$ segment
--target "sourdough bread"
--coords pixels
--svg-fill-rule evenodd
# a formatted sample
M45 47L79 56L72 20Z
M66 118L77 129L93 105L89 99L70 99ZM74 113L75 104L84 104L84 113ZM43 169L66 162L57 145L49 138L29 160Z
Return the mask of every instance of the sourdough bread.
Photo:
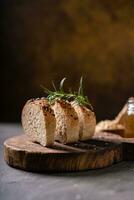
M39 142L41 145L46 146L52 146L54 142L54 135L56 126L56 122L55 118L54 113L50 106L45 98L40 98L42 99L32 99L28 101L27 102L24 107L22 111L22 126L24 130L25 133L30 137L32 141Z
M89 139L94 135L96 123L96 118L94 112L93 112L89 109L86 107L82 105L79 105L76 101L72 101L74 102L71 102L72 107L74 108L78 116L79 122L79 127L80 125L79 132L79 140L87 140Z
M74 109L69 102L61 100L56 100L51 106L54 112L56 120L56 125L55 140L56 140L64 144L69 143L77 142L79 139L79 122L77 114Z

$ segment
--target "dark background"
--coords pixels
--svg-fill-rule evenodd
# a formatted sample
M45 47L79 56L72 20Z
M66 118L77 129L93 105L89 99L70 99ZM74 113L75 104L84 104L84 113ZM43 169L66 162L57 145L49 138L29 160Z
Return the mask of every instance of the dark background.
M21 109L28 98L39 97L44 95L43 91L40 86L41 84L51 89L51 80L55 80L56 86L63 77L67 77L66 88L70 87L74 90L77 89L80 76L84 75L84 89L94 107L98 120L107 118L111 119L117 114L124 104L129 96L134 96L134 91L133 87L134 79L134 0L116 0L111 1L103 0L83 0L22 0L4 0L0 2L0 10L1 20L0 27L2 46L1 50L0 80L1 84L0 113L0 121L20 121Z

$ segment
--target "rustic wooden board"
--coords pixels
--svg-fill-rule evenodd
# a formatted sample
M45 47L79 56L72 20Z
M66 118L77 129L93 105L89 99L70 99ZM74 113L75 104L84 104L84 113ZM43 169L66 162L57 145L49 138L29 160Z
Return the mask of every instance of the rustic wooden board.
M123 160L130 161L134 161L134 138L124 138L118 135L106 132L98 132L97 134L96 132L93 138L96 140L98 140L108 142L113 142L117 143L118 142L122 143L123 156Z
M26 135L22 135L14 137L7 139L4 143L4 156L5 160L10 166L18 168L29 171L36 171L40 172L47 171L55 171L53 172L60 171L58 172L65 171L76 171L92 169L103 168L111 165L122 160L122 145L119 143L106 142L97 140L91 140L84 142L80 142L73 144L65 145L55 142L53 148L47 148L40 145L32 142L28 139Z

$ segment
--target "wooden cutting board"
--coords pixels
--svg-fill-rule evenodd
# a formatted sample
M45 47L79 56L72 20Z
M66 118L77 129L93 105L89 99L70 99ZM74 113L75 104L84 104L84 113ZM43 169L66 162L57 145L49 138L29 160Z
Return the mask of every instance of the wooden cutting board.
M96 140L104 141L105 143L105 141L108 142L112 142L116 143L118 142L122 143L122 149L123 153L122 151L123 159L125 161L134 161L134 138L124 138L119 135L114 134L107 132L98 132L97 134L96 132L93 138Z
M122 160L122 144L119 142L115 143L96 140L91 140L68 145L64 145L57 142L55 142L53 148L48 148L44 147L39 144L31 142L26 135L17 136L7 139L4 143L4 156L5 160L9 165L13 167L18 168L29 171L35 171L40 172L47 171L51 172L74 171L79 171L83 170L103 168L109 166Z

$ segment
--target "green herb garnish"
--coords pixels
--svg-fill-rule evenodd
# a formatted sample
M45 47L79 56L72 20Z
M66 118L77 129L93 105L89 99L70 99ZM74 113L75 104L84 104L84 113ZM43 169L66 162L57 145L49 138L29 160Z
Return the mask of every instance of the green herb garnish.
M57 100L62 100L72 102L70 101L75 101L80 105L90 106L91 110L93 110L93 109L90 103L89 102L88 97L86 96L84 96L83 89L83 77L81 77L79 86L78 91L79 92L72 92L70 89L69 93L65 92L63 88L65 80L67 79L65 78L63 78L60 83L59 89L58 91L53 81L52 83L54 90L55 91L52 91L48 89L43 86L41 87L45 90L43 91L48 95L47 97L47 101L48 99L49 103L52 103Z
M64 87L64 82L66 79L67 78L63 78L60 83L60 85L59 90L57 90L55 85L53 81L52 83L54 90L54 91L49 90L43 86L41 87L45 90L44 91L48 96L47 97L47 101L48 99L49 103L53 103L54 101L59 100L61 99L66 101L67 99L68 101L68 94L64 92L63 85Z
M83 105L88 106L91 108L92 111L93 109L90 103L89 102L88 97L84 95L83 88L83 77L81 77L80 80L79 88L77 93L75 93L75 99L79 105Z

